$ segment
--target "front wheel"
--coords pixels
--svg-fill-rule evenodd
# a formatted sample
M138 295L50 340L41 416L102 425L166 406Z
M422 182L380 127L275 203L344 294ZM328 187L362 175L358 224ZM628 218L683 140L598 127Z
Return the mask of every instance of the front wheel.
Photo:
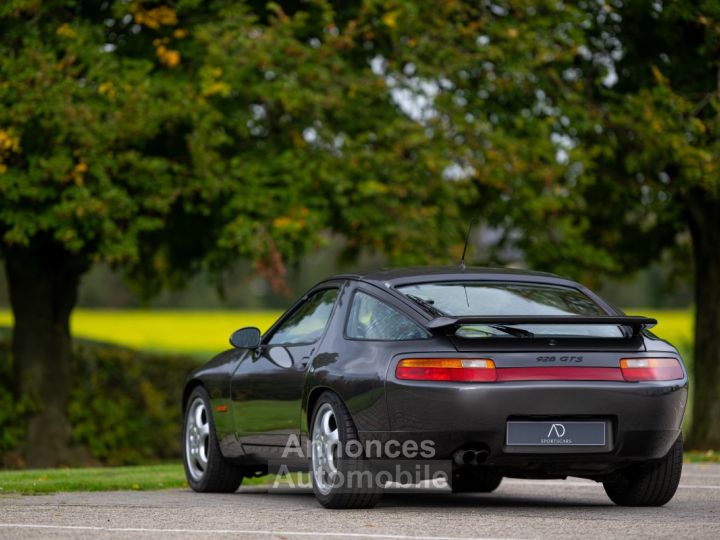
M618 505L625 506L662 506L672 499L678 487L682 471L683 445L682 435L681 434L668 453L661 461L646 465L635 465L621 472L618 480L611 482L604 482L605 491L611 500Z
M220 451L215 431L214 423L211 412L209 396L203 387L196 387L190 395L185 413L183 428L183 446L184 466L187 482L194 491L201 492L231 493L236 491L242 480L242 475L240 469L231 463L225 460Z

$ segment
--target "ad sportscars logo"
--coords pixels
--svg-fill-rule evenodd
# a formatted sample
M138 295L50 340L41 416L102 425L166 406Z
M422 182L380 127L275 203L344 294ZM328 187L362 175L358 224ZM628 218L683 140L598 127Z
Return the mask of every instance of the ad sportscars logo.
M553 438L553 434L555 438L563 438L566 432L565 426L562 424L557 424L553 423L548 433L547 438Z
M546 438L540 439L540 444L551 444L555 445L560 444L573 444L573 440L569 437L565 438L566 432L566 428L564 424L560 423L552 423Z

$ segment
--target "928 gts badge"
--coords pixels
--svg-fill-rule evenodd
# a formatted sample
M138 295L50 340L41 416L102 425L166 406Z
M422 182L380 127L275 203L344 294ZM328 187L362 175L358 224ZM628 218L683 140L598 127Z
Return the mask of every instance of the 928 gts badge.
M554 362L575 363L579 363L583 362L583 356L539 356L536 358L537 362L543 362L550 363Z

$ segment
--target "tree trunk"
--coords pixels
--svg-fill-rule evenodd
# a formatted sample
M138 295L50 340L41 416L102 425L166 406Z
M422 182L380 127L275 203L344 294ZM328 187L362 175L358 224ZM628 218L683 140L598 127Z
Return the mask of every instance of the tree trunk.
M71 379L71 340L69 324L70 315L76 301L80 277L85 269L75 256L53 243L36 241L29 247L4 249L9 294L14 316L12 350L14 362L15 390L17 396L29 396L36 405L35 411L29 419L25 441L21 450L27 467L52 467L69 462L71 427L68 419L67 408Z
M697 449L720 449L720 201L712 198L709 193L695 195L688 198L689 223L693 242L695 277L695 323L693 399L693 414L691 432L687 447Z

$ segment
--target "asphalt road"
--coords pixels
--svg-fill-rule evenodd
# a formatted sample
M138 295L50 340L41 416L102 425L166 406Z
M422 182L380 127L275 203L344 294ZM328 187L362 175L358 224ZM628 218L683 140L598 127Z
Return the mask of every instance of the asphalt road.
M269 539L326 538L384 539L471 538L536 538L540 537L599 538L628 537L720 538L720 465L686 464L680 488L674 499L663 508L621 508L610 504L600 484L577 479L562 481L534 481L506 480L493 494L464 496L439 493L386 495L375 509L359 511L328 511L319 506L308 492L279 493L257 488L245 488L232 495L200 495L187 490L151 492L86 492L31 496L0 495L0 538L48 538L159 539L221 537Z

